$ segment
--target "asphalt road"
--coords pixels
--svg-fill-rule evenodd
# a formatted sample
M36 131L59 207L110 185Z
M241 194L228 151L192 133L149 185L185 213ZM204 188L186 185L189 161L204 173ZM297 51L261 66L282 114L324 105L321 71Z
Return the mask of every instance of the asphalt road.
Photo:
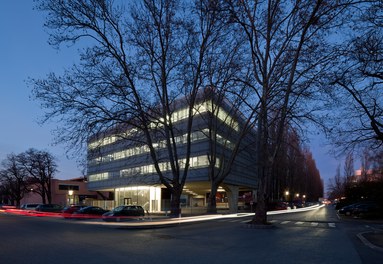
M363 244L355 235L368 228L380 228L380 223L369 223L366 228L366 223L342 221L338 219L332 207L326 207L313 211L291 214L269 216L269 220L273 223L273 228L267 229L255 229L245 223L251 218L226 218L194 223L181 224L165 228L139 229L125 229L114 226L79 224L79 221L0 214L0 263L5 264L34 263L32 264L57 263L104 263L227 263L345 263L349 264L364 263L382 263L383 253L372 249Z

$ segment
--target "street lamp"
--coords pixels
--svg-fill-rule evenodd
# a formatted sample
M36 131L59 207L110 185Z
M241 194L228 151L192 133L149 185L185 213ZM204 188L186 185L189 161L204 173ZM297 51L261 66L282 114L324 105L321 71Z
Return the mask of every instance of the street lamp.
M73 194L73 190L68 190L69 200L69 205L71 205L71 198Z
M285 191L285 197L286 203L288 201L289 191Z

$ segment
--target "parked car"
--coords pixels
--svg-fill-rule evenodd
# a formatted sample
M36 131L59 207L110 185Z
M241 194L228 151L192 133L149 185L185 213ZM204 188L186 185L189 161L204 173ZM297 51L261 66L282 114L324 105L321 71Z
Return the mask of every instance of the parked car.
M381 216L383 212L382 213L382 208L376 203L361 203L356 206L353 211L352 214L357 217L366 217L366 218L370 217L374 217Z
M61 205L55 204L39 204L35 209L35 211L40 212L60 213L62 212L63 208Z
M355 204L348 205L343 207L338 210L338 213L341 214L347 215L351 215L354 209L358 204L359 203L353 203Z
M105 213L110 212L100 207L94 206L88 206L83 208L82 208L72 214L72 218L80 219L99 218Z
M87 207L87 205L70 205L72 206L65 207L62 211L63 217L66 218L71 218L72 214L75 212L76 212L81 209Z
M5 212L3 211L9 210L16 209L16 206L4 204L0 204L0 212Z
M287 210L289 208L289 204L287 202L283 202L280 201L276 202L272 202L268 203L268 207L267 205L268 211L283 210Z
M371 204L375 202L367 201L363 201L365 202L359 202L355 203L345 206L344 206L338 210L339 215L340 214L343 214L347 216L353 215L354 214L354 210L359 206L365 204Z
M41 205L38 203L26 203L28 204L23 204L20 208L20 209L25 210L35 210L38 205Z
M117 221L131 220L142 219L145 215L144 209L140 206L132 205L129 205L125 206L119 206L108 212L104 214L103 215L102 217L104 221Z

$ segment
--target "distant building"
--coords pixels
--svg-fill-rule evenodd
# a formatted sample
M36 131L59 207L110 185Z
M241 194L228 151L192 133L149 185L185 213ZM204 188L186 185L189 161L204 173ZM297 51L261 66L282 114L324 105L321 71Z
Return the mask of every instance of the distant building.
M354 182L368 181L369 182L383 181L383 169L370 169L366 170L362 168L360 169L355 171L355 173L353 179Z
M92 205L95 203L101 203L97 201L107 201L113 199L113 198L109 192L105 192L89 191L87 187L87 182L85 178L81 177L80 178L70 179L68 180L52 179L52 186L51 191L52 199L51 203L55 204L59 204L63 206L74 204L79 204ZM32 203L42 203L42 199L41 195L36 192L38 186L31 184L33 185L28 186L29 190L21 201L21 204Z
M143 206L145 210L152 212L165 211L169 209L170 199L170 193L160 182L150 155L148 146L133 139L144 136L134 128L125 128L123 132L105 131L91 138L88 144L88 189L94 191L113 192L115 205L136 204ZM195 114L191 137L191 148L190 167L181 199L184 206L195 207L203 207L207 205L207 200L210 193L210 181L208 176L209 154L211 150L208 136L209 128L207 120L212 117L210 109L214 106L211 100L205 100L204 96L200 96L195 107ZM217 206L228 207L228 197L240 202L251 201L248 197L255 193L257 181L255 171L255 164L254 145L239 153L230 173L218 190L217 198ZM212 118L220 124L217 129L218 143L216 147L217 153L226 154L231 152L242 127L242 120L240 116L230 113L230 103L224 100L216 103L221 105L220 111ZM180 99L173 104L172 124L177 128L178 133L175 138L180 157L181 165L186 153L186 134L185 130L188 114L187 104ZM163 160L159 165L163 172L170 171L166 148L166 142L164 137L158 137L157 145L157 152ZM251 144L254 140L254 135L249 135L243 139L244 144ZM118 133L124 133L125 139L121 139ZM217 166L224 160L218 160Z

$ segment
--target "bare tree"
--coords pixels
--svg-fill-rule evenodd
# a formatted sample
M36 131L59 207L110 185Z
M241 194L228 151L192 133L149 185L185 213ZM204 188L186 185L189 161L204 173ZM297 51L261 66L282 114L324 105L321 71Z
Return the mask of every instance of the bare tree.
M341 176L340 167L340 165L338 165L334 178L330 179L328 188L329 190L329 198L332 199L339 199L345 196L345 184L344 177Z
M354 161L353 153L350 152L346 157L345 159L344 170L344 176L347 184L348 183L352 180L352 179L355 174Z
M208 158L209 164L209 177L211 185L207 211L210 213L217 213L216 202L216 196L218 188L233 170L234 165L238 155L241 154L242 159L247 159L248 171L251 167L250 163L254 162L252 157L248 151L254 150L255 136L253 129L253 125L255 112L248 108L243 106L245 103L245 94L238 90L236 95L230 97L230 90L219 88L215 88L207 89L204 97L208 106L208 113L202 126L207 127L205 135L209 142ZM236 213L237 209L238 201L233 201L229 200L229 210ZM247 109L246 118L244 118L244 109ZM237 170L239 165L237 162Z
M12 204L16 203L15 205L19 207L21 199L23 198L27 190L28 179L29 175L25 170L20 162L19 156L14 154L9 154L6 159L2 161L2 167L3 167L0 171L0 180L1 184L4 188L6 194L8 198Z
M319 83L330 64L331 58L331 49L325 34L345 22L340 18L350 1L273 1L228 1L228 8L232 15L232 21L239 26L238 34L243 34L247 40L248 64L252 74L252 82L248 84L250 89L258 96L257 101L252 104L257 107L258 120L257 137L257 163L258 167L257 174L259 181L256 212L253 222L257 224L267 224L266 206L270 192L268 188L272 179L271 169L280 148L285 126L289 122L296 125L305 121L313 121L320 125L321 121L315 115L323 104L318 93ZM269 126L274 126L276 131L274 135L269 134Z
M360 147L361 148L369 147L378 148L383 145L383 94L382 90L383 80L383 7L381 1L370 1L361 5L359 9L355 10L353 19L354 23L352 30L351 38L345 38L347 39L339 49L338 61L333 75L331 84L333 84L336 89L333 97L336 101L337 110L332 113L340 113L337 118L331 117L334 121L332 135L333 142L342 150L348 150Z
M33 185L34 191L40 195L42 199L42 203L52 203L52 180L54 176L57 171L57 166L55 158L49 152L36 150L37 149L30 149L18 155L19 162L22 167L24 171L28 173L29 179L28 183Z
M173 216L179 214L180 198L190 165L191 135L196 97L200 89L206 85L206 64L207 54L221 32L222 22L219 18L218 1L198 0L192 2L171 0L161 1L142 0L129 2L127 7L110 1L55 1L40 1L36 8L47 12L47 20L45 26L50 30L51 44L58 46L65 43L83 45L80 54L81 62L65 72L61 77L51 73L44 79L31 79L34 97L42 102L42 107L47 110L45 120L60 120L62 125L58 131L58 142L69 142L73 148L85 145L89 137L106 135L105 131L119 131L122 139L130 141L140 138L139 144L145 144L149 149L150 156L161 183L165 185L171 193L171 208ZM187 109L186 125L182 129L174 124L176 119L174 113L179 96L186 97L182 102ZM186 135L182 148L187 150L181 154L176 138L180 135ZM170 173L159 166L165 156L169 162ZM125 137L127 130L138 131L139 137ZM159 150L157 146L159 139L166 142L165 147Z

